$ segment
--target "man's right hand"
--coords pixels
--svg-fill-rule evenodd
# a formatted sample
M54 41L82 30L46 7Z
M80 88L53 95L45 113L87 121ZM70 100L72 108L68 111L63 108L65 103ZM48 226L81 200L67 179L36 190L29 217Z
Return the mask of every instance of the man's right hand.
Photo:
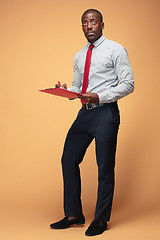
M65 83L62 85L57 84L56 83L55 88L61 88L59 87L66 89L67 89L67 84Z

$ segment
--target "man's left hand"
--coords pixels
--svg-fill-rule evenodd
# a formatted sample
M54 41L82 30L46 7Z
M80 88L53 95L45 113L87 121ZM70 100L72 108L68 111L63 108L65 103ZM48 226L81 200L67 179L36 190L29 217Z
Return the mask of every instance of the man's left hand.
M86 92L88 93L85 93L81 96L79 96L77 97L83 100L88 103L94 103L99 102L99 98L97 93L90 92Z

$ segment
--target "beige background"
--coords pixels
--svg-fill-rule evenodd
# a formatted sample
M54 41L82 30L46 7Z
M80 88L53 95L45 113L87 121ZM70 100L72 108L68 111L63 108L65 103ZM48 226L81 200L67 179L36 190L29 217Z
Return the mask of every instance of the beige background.
M160 119L159 108L160 79L159 74L159 44L160 40L159 25L159 9L160 5L158 0L134 0L100 1L90 0L86 1L24 0L0 0L0 26L1 30L0 45L0 75L1 87L0 102L1 106L0 129L1 135L0 190L1 194L0 199L0 236L2 240L63 239L85 239L84 232L94 215L97 187L97 170L93 142L90 147L81 166L82 184L82 196L84 213L86 217L86 226L82 228L74 228L61 231L49 230L49 224L63 217L63 199L62 190L63 186L60 160L66 134L80 107L79 100L72 101L39 92L38 90L53 86L58 80L71 86L73 74L73 63L74 55L87 43L81 29L80 16L87 8L97 8L103 13L105 25L104 36L122 44L128 51L135 78L135 92L119 101L119 106L121 113L121 123L119 132L116 162L116 183L113 208L109 230L97 238L102 239L130 240L135 239L156 240L160 239L160 232L159 228L160 222L160 183L159 170L160 166L159 145L159 123Z

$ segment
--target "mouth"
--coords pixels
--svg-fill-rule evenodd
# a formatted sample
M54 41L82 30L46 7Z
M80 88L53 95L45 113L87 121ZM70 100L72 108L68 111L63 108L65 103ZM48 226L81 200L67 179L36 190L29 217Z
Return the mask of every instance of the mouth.
M96 33L94 32L87 32L88 37L89 36L92 36Z

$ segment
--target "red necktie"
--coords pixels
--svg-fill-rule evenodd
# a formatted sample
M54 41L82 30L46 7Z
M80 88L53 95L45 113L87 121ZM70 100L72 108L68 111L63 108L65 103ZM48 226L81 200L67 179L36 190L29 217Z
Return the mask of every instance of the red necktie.
M90 45L88 50L87 52L85 66L84 70L83 83L82 90L82 94L86 93L87 88L88 84L88 80L90 67L92 52L92 48L93 50L94 45ZM83 104L86 102L83 100L81 100L82 104Z

